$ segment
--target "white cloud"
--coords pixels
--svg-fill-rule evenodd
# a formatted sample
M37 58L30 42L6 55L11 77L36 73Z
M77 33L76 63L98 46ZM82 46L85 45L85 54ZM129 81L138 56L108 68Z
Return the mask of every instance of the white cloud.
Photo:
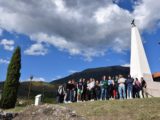
M47 54L48 50L40 43L37 43L32 45L31 44L30 48L27 49L23 52L27 55L38 55L36 56L40 55L44 55Z
M159 22L160 24L160 13L159 15L160 7L160 1L158 0L159 1L147 0L142 0L135 8L133 15L134 15L138 25L141 29L156 29L158 24Z
M41 77L37 78L33 78L33 81L41 81L45 82L47 80L45 78Z
M61 78L63 77L59 75L55 77L51 80L56 80Z
M71 55L81 55L85 57L85 60L90 61L92 60L92 57L104 55L107 49L111 47L114 43L115 39L118 37L124 41L126 41L122 47L115 44L115 48L118 47L124 49L125 47L129 47L129 41L126 36L130 33L125 29L129 29L129 25L126 25L127 21L130 22L130 15L127 11L120 8L116 5L111 2L104 0L100 2L96 0L90 2L90 0L76 0L78 1L72 0L68 1L56 0L57 1L49 0L45 1L41 0L38 2L30 1L32 2L27 2L24 0L16 2L16 1L9 2L0 0L0 12L1 16L3 16L0 20L3 28L4 28L10 31L15 31L21 33L27 34L36 41L42 41L50 44L54 46L60 50L68 52ZM94 17L97 11L102 10L110 10L113 14L107 12L105 16L108 16L108 18L105 17L106 21L100 25ZM16 6L22 6L17 8Z
M41 42L53 45L55 47L61 51L67 52L71 55L80 55L84 57L86 61L91 61L93 57L103 56L110 48L116 51L121 53L130 48L130 23L133 17L136 19L136 23L143 31L145 28L149 29L153 26L159 21L160 17L159 13L160 9L160 1L153 2L153 0L144 0L135 4L134 8L133 13L121 8L117 5L112 3L112 1L102 0L101 1L95 0L39 0L39 2L33 0L29 1L23 0L19 1L19 0L10 1L4 0L0 0L0 15L1 13L0 22L0 27L6 30L26 34L36 42ZM35 54L45 55L46 52L42 51ZM33 49L32 51L26 53L33 53Z
M0 59L0 64L9 64L10 61L5 59Z
M41 77L33 77L32 81L36 81L41 82L39 81L45 82L47 80L45 78ZM22 80L25 81L30 81L30 79L26 79L28 80Z
M69 70L69 73L72 73L70 74L75 73L79 71L76 70Z
M126 63L127 64L120 65L123 67L130 67L130 64Z
M5 50L12 51L14 50L14 41L12 40L3 39L0 41L0 45L2 45L3 46Z

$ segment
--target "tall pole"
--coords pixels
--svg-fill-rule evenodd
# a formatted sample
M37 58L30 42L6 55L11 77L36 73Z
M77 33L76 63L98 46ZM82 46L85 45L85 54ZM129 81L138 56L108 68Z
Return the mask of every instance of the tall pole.
M43 81L40 81L42 88L42 99L41 99L43 103L44 101L44 88L45 90L44 86L45 87L43 83Z
M30 93L32 82L33 76L30 76L30 80L29 84L28 88L29 86L28 91L28 102L30 97Z

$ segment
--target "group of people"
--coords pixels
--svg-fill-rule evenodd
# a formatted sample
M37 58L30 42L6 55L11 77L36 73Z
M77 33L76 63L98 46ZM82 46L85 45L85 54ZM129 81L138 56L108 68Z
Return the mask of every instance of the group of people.
M127 78L125 78L121 75L118 76L113 77L109 76L110 77L103 76L101 80L95 80L94 78L90 78L89 80L82 78L77 82L74 80L69 80L68 83L64 84L59 86L57 92L57 102L60 103L68 103L77 102L90 101L99 100L126 99L140 98L144 98L148 97L147 90L147 85L144 79L142 77L139 81L138 78L131 78L131 76L129 74Z

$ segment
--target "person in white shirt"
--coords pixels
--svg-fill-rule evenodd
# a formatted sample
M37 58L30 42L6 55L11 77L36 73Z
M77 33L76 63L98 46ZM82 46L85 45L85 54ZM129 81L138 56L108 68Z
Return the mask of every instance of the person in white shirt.
M90 92L91 101L94 101L94 93L95 81L92 77L90 80L90 83L88 84L89 94Z
M126 99L126 94L125 87L125 83L126 79L121 75L119 75L118 84L119 82L118 92L119 90L120 99Z

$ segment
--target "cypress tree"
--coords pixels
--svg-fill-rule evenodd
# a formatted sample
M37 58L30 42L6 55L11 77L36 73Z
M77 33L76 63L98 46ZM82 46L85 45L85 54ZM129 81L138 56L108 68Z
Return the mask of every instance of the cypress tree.
M8 67L6 81L5 80L2 96L2 98L0 102L0 107L5 109L14 108L17 100L17 96L18 90L19 84L20 86L19 80L21 73L20 74L21 64L21 51L20 47L17 47L14 52L12 56L11 60Z

